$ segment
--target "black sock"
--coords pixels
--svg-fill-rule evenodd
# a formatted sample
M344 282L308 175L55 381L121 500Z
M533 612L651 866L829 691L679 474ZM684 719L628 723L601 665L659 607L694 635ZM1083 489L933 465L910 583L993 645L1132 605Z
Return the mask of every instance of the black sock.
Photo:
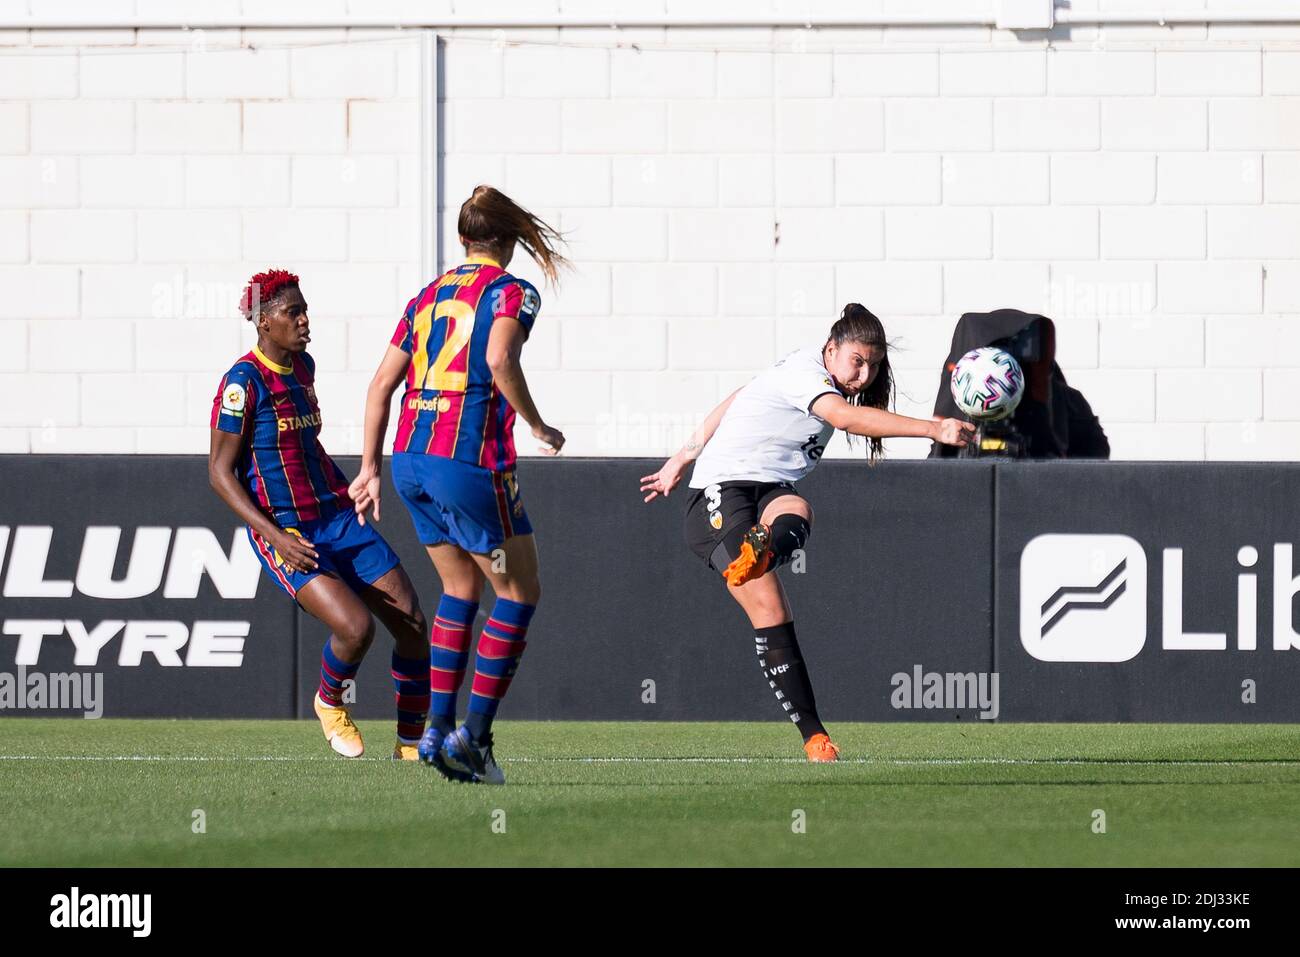
M791 560L794 552L800 549L805 545L810 533L810 525L807 519L796 514L782 513L770 524L771 540L770 547L773 553L772 569L779 568Z
M816 711L815 698L806 667L802 661L793 623L755 629L756 650L760 666L784 711L795 724L805 741L817 733L826 733Z

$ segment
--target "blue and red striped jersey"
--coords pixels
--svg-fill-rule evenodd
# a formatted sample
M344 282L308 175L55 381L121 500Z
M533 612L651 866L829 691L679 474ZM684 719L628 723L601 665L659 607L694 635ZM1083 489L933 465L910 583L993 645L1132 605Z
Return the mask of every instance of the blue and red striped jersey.
M227 372L213 401L211 428L244 436L237 471L254 501L282 525L328 517L351 503L346 477L320 445L321 417L314 388L315 361L306 353L292 355L288 366L272 362L256 346Z
M496 471L510 471L517 462L513 434L516 412L498 389L485 355L493 321L504 316L518 320L530 333L540 307L540 297L534 285L511 275L490 259L476 257L442 275L411 300L398 324L390 343L411 355L393 452L417 452L456 459Z

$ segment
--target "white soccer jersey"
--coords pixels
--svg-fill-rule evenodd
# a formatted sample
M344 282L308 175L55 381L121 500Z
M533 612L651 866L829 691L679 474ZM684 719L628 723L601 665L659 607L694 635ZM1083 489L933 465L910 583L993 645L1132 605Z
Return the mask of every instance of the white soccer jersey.
M839 394L822 360L822 346L795 351L759 375L737 393L715 432L695 462L690 488L702 488L725 481L794 482L810 473L819 460L835 428L809 412L813 402L824 394Z

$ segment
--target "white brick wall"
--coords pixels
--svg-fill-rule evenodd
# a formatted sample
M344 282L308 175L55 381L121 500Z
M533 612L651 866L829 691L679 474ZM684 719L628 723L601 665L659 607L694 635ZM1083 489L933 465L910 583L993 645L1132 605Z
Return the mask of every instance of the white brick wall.
M1098 214L1095 209L1072 207L1054 208L1009 208L997 210L995 214L996 230L995 250L998 258L1011 260L1040 259L1085 259L1097 257Z
M809 184L797 183L798 189L790 189L789 172L782 174L770 155L722 155L718 157L719 204L724 207L744 207L769 206L778 203L778 194L784 201L787 196L793 203L801 195L823 196L827 187L833 188L833 184L827 179ZM799 154L780 158L783 164L813 164L815 177L819 168L824 176L826 157ZM823 162L820 167L815 166L819 159ZM777 181L784 174L784 179Z
M240 217L237 211L169 210L137 213L139 229L138 257L140 262L222 262L234 260L240 253Z
M1046 53L1042 50L1018 52L991 52L987 51L946 53L940 57L940 94L946 97L1020 95L1035 95L1044 93L1046 85Z
M129 98L164 99L180 98L185 95L185 54L157 53L146 55L128 52L86 56L80 59L80 96L85 99L125 99Z
M1102 256L1108 259L1204 259L1206 254L1206 218L1204 209L1192 207L1124 207L1109 207L1101 211L1102 235Z
M38 263L75 263L130 262L135 256L135 214L123 211L51 210L33 212L31 217L32 261Z
M1026 312L1047 313L1049 301L1049 269L1045 263L1000 262L948 262L943 265L943 314L956 318L966 312L988 311L1002 307L1018 308ZM949 343L955 318L949 318L946 324ZM938 356L939 365L947 358L947 352L946 348Z
M1057 96L1140 96L1153 94L1155 90L1155 55L1148 51L1126 51L1057 50L1049 57L1050 92Z
M1101 125L1102 148L1109 150L1205 150L1207 142L1207 116L1205 100L1176 97L1153 98L1131 98L1107 99L1102 102Z
M134 104L130 102L77 100L73 101L45 101L33 100L31 104L30 138L32 153L127 153L132 151L134 128Z
M20 320L0 320L0 372L25 372L28 360L28 346L27 323Z
M1217 207L1209 211L1211 255L1219 259L1292 259L1300 257L1300 221L1287 206L1270 207Z
M1057 204L1070 205L1145 204L1152 202L1156 191L1156 156L1147 154L1095 152L1091 153L1063 153L1051 157L1052 201Z
M328 153L341 151L346 147L347 112L343 101L303 102L244 102L242 111L244 151L251 153Z
M1281 150L1300 148L1300 97L1273 96L1250 99L1242 98L1215 99L1210 103L1211 148L1218 150L1254 149Z
M1245 314L1258 313L1262 306L1262 275L1260 265L1222 262L1198 263L1163 263L1158 266L1158 305L1161 311L1174 314L1184 313L1223 312Z
M1264 307L1268 313L1291 313L1300 312L1300 264L1275 262L1267 265L1264 278Z
M29 111L28 103L0 103L0 154L23 153L28 150L30 125L28 119Z
M239 151L241 134L241 109L238 103L180 102L154 102L142 101L137 104L136 150L141 153L193 154L198 153L231 153ZM245 114L245 122L252 118L252 114Z
M552 290L521 252L515 266L543 289L543 316L524 354L536 398L578 454L660 454L720 398L786 350L823 334L846 301L862 301L886 320L904 393L899 409L923 415L932 400L954 321L961 313L1010 305L1056 318L1060 362L1103 420L1117 458L1288 458L1300 453L1300 206L1300 56L1290 27L1110 27L1018 36L984 29L466 31L443 40L440 228L448 258L455 258L455 210L474 183L497 183L566 233L575 268ZM399 310L429 277L419 275L418 59L410 36L317 31L209 32L202 46L189 34L111 32L3 37L0 58L0 451L203 451L210 399L219 375L251 342L232 306L248 274L274 264L298 270L311 306L330 450L357 450L361 396ZM239 13L237 0L194 0L194 9ZM171 12L164 2L122 0L122 11ZM336 1L283 9L341 13L359 6ZM898 442L895 455L925 454L924 444Z
M1259 420L1262 410L1262 373L1258 370L1180 370L1160 370L1156 375L1156 408L1159 418L1172 422L1231 422Z
M0 211L0 262L23 263L29 260L28 233L28 214L24 211Z
M603 176L607 192L612 188L612 205L623 207L713 207L718 203L718 159L711 156L664 155L649 153L613 156L611 172L607 172L603 159L595 160ZM558 160L580 164L592 158L571 154Z
M185 201L185 164L183 158L176 156L133 156L86 156L80 161L81 201L84 207L111 208L146 208L183 206Z
M837 53L834 57L834 88L840 95L875 97L918 96L936 96L939 92L939 55L934 52L900 52L895 49L869 53Z
M952 205L978 205L985 206L1045 204L1049 201L1050 183L1048 156L1039 154L988 153L984 154L956 154L943 156L942 179L943 202Z
M0 89L6 89L16 99L72 98L78 95L78 57L74 55L19 55L15 54L0 60Z
M353 207L394 206L397 201L397 166L395 156L294 156L292 162L292 203L298 207Z
M920 205L939 204L941 197L940 155L884 154L861 154L836 159L834 180L836 201L840 206Z
M1208 152L1204 153L1170 153L1159 156L1159 181L1157 196L1159 202L1194 205L1237 204L1247 205L1260 203L1263 179L1260 153ZM1288 178L1286 166L1278 166L1275 171L1279 191L1285 193ZM1270 161L1288 154L1267 154Z
M247 50L221 51L217 50L187 56L186 92L188 96L198 99L278 99L289 96L289 52L284 50Z
M901 98L886 103L886 135L890 150L947 152L989 150L993 145L992 103L985 99L923 99Z
M1212 423L1206 426L1206 457L1211 459L1255 461L1295 461L1300 455L1300 423L1264 422L1247 421L1239 423Z
M185 158L185 205L194 208L284 206L291 189L289 157L266 156L216 155L212 156L192 155Z
M1031 99L1005 98L994 101L994 145L998 151L1064 151L1093 150L1098 149L1100 138L1099 103L1094 99L1041 98Z
M905 259L986 259L991 256L992 242L991 215L987 209L953 208L918 208L914 209L889 209L886 213L886 228L890 258Z
M620 103L596 100L564 101L562 112L562 137L564 151L568 153L661 153L666 149L668 140L668 104L661 102L636 102Z

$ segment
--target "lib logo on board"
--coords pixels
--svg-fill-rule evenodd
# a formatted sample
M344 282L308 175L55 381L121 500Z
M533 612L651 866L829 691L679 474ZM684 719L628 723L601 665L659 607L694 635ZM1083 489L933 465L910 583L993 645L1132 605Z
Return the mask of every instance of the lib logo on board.
M1044 661L1103 662L1129 661L1143 649L1147 634L1147 559L1141 544L1128 536L1047 534L1036 537L1027 544L1021 555L1020 634L1022 645L1031 656Z

